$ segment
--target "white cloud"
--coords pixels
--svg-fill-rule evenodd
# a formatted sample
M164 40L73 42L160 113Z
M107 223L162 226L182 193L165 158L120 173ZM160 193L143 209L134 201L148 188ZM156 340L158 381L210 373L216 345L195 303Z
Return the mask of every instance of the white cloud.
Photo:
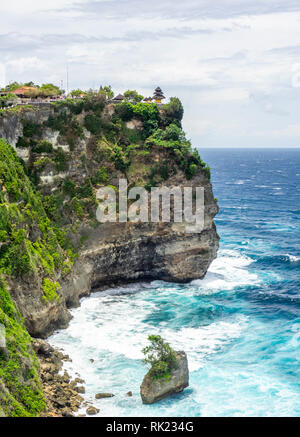
M10 68L14 71L19 74L21 74L29 70L37 70L44 71L47 67L47 62L43 60L42 60L35 56L36 57L24 57L10 60L5 63L6 67L6 68Z
M266 143L275 141L274 126L281 132L287 126L277 124L279 119L283 119L292 126L296 125L299 112L300 88L293 87L293 65L299 64L300 48L300 4L298 0L279 0L275 2L267 0L163 0L112 0L93 1L89 0L54 0L50 3L33 0L13 0L1 4L0 58L6 63L7 82L11 80L45 82L50 80L59 84L61 80L66 80L66 66L68 62L70 86L88 88L110 83L118 91L134 87L149 96L155 86L160 85L168 96L176 95L183 100L186 111L185 126L193 141L200 142L204 136L209 145L229 144L240 139L247 146L254 131L260 132ZM289 144L298 143L297 130L289 129Z
M286 139L286 137L300 139L300 124L291 124L287 126L280 129L275 129L268 131L258 131L253 134L256 136L263 136L268 135L272 137L277 138Z

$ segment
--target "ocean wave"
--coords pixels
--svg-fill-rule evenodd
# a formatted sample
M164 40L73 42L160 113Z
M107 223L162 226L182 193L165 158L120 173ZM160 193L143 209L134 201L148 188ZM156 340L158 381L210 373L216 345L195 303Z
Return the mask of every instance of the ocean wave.
M259 284L260 282L257 274L245 269L254 261L245 255L241 255L238 251L228 249L220 251L220 254L216 260L214 260L209 269L208 272L203 280L196 280L192 281L191 285L199 287L199 290L204 294L209 294L225 290L230 290L238 287L250 285Z
M300 257L298 256L287 254L284 256L288 257L289 261L292 262L296 262L300 261Z
M275 266L279 267L288 264L293 263L297 263L300 259L300 257L298 256L293 255L289 254L285 254L281 255L269 255L260 257L256 260L256 264L265 266L270 267L275 267Z

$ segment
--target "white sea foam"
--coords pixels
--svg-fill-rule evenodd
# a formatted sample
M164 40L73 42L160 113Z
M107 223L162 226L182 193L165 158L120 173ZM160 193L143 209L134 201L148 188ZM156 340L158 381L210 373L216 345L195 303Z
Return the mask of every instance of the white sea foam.
M214 260L210 267L206 276L203 280L194 280L191 285L198 285L203 294L207 294L224 290L229 290L239 286L244 286L258 284L260 281L256 273L251 272L245 268L253 262L249 257L239 254L239 252L232 250L222 250L216 260Z
M287 256L291 262L298 262L300 259L300 257L288 254L285 254L285 256Z

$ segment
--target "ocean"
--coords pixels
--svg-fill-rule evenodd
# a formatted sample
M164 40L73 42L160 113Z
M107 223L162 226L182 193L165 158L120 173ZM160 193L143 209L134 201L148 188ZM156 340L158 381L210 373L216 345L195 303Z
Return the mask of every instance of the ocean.
M300 149L199 149L200 155L211 166L214 194L219 200L220 212L215 220L221 240L218 257L212 264L204 280L197 280L185 285L161 282L141 283L95 293L90 297L82 299L81 307L72 310L73 319L67 329L56 332L49 340L51 344L64 350L73 360L65 368L73 375L80 375L86 382L85 399L100 409L99 416L207 416L300 416ZM159 334L175 348L184 350L188 357L190 373L190 386L181 393L152 405L142 405L138 388L147 370L142 361L141 349L146 345L148 334ZM109 392L115 394L113 398L94 400L97 392ZM132 391L133 397L126 396L127 391Z

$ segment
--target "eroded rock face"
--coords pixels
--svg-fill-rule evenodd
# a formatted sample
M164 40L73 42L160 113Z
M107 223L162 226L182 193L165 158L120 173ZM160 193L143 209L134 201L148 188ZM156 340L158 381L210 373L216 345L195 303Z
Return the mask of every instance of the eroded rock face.
M163 378L154 380L148 372L145 377L140 388L140 392L142 400L144 404L151 404L177 393L183 391L189 384L189 374L187 357L185 351L176 351L176 357L178 361L178 367L171 372L171 377L167 380Z
M10 292L23 316L28 330L32 336L45 338L59 328L63 328L67 326L71 317L68 308L79 306L79 298L90 295L91 291L137 281L164 280L170 282L188 282L195 279L203 279L212 261L216 258L219 245L219 239L213 219L218 211L218 207L214 199L211 184L200 178L192 183L205 188L205 227L201 233L187 233L184 224L176 223L103 223L94 229L90 228L79 230L78 235L84 234L89 235L79 254L79 258L75 263L71 274L63 280L58 278L61 285L59 292L61 298L59 302L55 300L46 304L42 301L39 288L33 282L20 282L14 281L10 283ZM184 182L182 178L181 181L172 181L176 185Z
M199 233L186 232L186 223L103 223L96 227L89 226L89 222L83 220L78 226L76 232L70 232L70 239L77 244L82 237L86 238L84 244L78 251L79 256L67 278L57 271L57 279L61 287L58 292L61 299L46 303L42 300L41 287L42 278L15 280L8 280L9 291L23 316L28 330L32 336L45 338L57 329L66 327L71 317L68 308L78 306L81 297L89 295L91 291L137 281L163 280L173 282L187 282L204 277L211 263L216 257L219 244L219 240L213 220L219 209L213 195L212 187L204 172L200 168L190 181L181 169L177 168L176 172L170 174L168 178L160 183L167 187L204 187L205 215L204 229ZM148 154L137 154L132 157L130 166L125 176L109 160L96 164L93 159L96 152L93 145L95 138L83 127L84 138L79 138L72 151L66 172L45 168L40 175L40 189L43 195L50 195L57 189L61 190L62 180L69 178L80 187L99 169L99 165L106 165L110 178L109 183L117 187L120 179L126 176L129 186L140 186L146 183L151 166L172 160L168 149L154 147ZM58 132L42 125L54 111L52 105L46 105L28 112L0 118L0 136L5 137L14 147L23 132L22 118L34 123L40 124L43 134L42 138L51 142L54 150L65 147ZM107 105L103 112L103 118L109 120L116 105ZM138 130L142 126L133 118L131 128ZM22 148L15 148L20 157L24 152ZM80 114L77 120L82 123L85 114ZM86 162L84 166L81 157L86 155ZM71 198L66 198L64 202L70 202Z

